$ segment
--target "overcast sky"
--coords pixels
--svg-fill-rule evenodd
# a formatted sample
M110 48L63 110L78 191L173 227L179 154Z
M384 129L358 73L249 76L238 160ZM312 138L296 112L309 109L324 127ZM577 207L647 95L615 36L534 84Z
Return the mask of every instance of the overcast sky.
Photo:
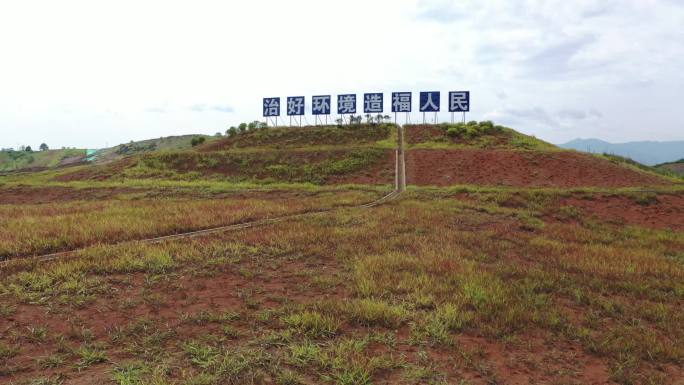
M193 133L212 134L242 122L261 118L262 97L307 95L328 94L385 92L387 110L390 91L443 91L471 90L471 109L467 120L490 119L557 144L578 137L594 137L616 142L636 140L683 140L684 132L684 0L552 0L546 1L476 0L381 0L305 1L301 0L199 1L40 1L23 0L0 2L0 148L47 143L53 148L64 146L97 148L137 139ZM443 112L439 119L448 120L450 114Z

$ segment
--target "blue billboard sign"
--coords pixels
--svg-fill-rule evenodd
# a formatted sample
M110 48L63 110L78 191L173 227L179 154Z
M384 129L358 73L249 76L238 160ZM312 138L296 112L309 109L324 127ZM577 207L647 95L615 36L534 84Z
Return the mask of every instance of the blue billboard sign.
M453 122L455 112L460 112L465 113L470 111L470 91L448 91L448 106L444 108L453 114L451 118ZM419 93L419 111L425 113L435 113L441 111L441 91L425 91ZM413 110L413 93L409 91L391 93L391 112L396 113L403 113L410 114ZM327 116L332 114L332 95L316 95L312 97L311 113L316 117L316 125L320 121L319 116L326 116L325 123L327 125ZM368 114L384 114L384 93L363 93L363 113ZM337 113L341 115L356 115L362 109L357 109L357 94L337 94ZM286 115L290 117L290 125L294 117L306 115L306 107L305 96L286 97ZM275 118L275 125L281 112L281 97L268 97L263 99L263 116L267 118ZM434 123L438 122L438 117L436 113ZM296 120L301 125L302 119Z
M453 91L449 93L449 112L469 112L469 91Z
M440 91L434 91L432 92L420 92L420 99L419 112L440 112Z
M370 114L371 113L382 113L384 109L383 102L383 93L364 93L364 113Z
M331 114L331 95L320 95L312 97L312 115L327 115Z
M392 112L412 112L412 92L392 92Z
M287 116L299 116L305 114L305 96L298 96L296 97L287 97Z
M338 114L356 114L356 94L345 94L343 95L338 95L337 104L338 110Z
M272 98L263 98L263 117L272 117L280 115L280 97L274 97Z

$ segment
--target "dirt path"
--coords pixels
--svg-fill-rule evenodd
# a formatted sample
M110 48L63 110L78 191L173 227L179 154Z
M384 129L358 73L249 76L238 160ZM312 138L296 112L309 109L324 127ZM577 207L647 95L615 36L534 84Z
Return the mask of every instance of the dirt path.
M112 245L134 242L153 244L180 239L190 238L208 235L222 232L239 230L271 224L318 214L339 210L342 208L333 208L302 213L241 223L182 233L138 240L131 240L112 243ZM402 127L398 127L398 137L396 153L395 188L392 192L374 201L364 204L355 206L351 208L368 209L383 204L392 200L406 189L406 175L405 171L403 129ZM75 257L76 253L87 248L87 247L48 254L10 259L5 261L0 261L0 270L9 269L11 266L29 263L42 263L59 259L64 259L70 257Z

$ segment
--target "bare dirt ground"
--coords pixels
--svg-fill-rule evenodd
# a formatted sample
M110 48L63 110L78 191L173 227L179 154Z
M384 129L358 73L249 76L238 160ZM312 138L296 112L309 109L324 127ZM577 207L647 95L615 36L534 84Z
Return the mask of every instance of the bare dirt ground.
M108 291L82 306L46 305L41 306L18 304L12 315L0 319L0 329L10 335L12 330L18 331L17 343L21 346L20 354L4 363L5 379L20 384L35 378L59 379L66 384L112 383L113 367L129 361L134 357L161 357L166 350L179 350L183 342L206 340L212 336L223 336L228 324L232 334L222 338L222 344L229 346L255 345L268 347L269 333L281 333L277 315L289 306L327 301L346 302L354 295L338 276L345 271L331 254L300 255L296 253L264 261L256 255L238 262L216 264L212 268L192 266L161 275L137 273L105 275L100 283ZM353 338L374 332L396 334L397 342L389 346L381 342L372 342L367 349L367 355L378 357L385 355L415 357L428 368L414 382L396 370L379 371L373 379L375 384L424 384L440 378L459 379L466 384L556 384L559 377L569 384L613 384L607 364L599 358L588 353L577 343L556 340L553 334L539 330L521 331L513 342L503 343L472 330L455 336L453 345L422 345L411 342L411 326L403 325L393 331L375 327L370 328L348 321L340 327L342 335ZM234 242L238 236L244 243L263 246L268 239L282 231L275 227L265 230L250 230L242 234L222 236L226 242ZM105 346L108 354L104 361L85 364L79 356L79 346ZM192 372L173 368L164 374L167 380L181 383ZM216 321L202 317L221 314L235 314L237 319ZM48 330L47 338L33 337L29 331L36 327ZM280 383L269 376L249 383ZM321 383L321 378L305 377L304 384ZM56 357L64 361L52 368L49 360Z
M638 199L616 195L594 195L586 197L573 197L560 200L560 205L576 207L581 210L582 215L591 218L595 218L605 222L621 225L625 224L658 229L670 229L678 231L684 231L684 195L673 195L659 194Z
M414 149L407 151L407 176L409 184L445 186L461 184L500 186L565 187L583 187L587 186L606 187L621 187L651 185L668 185L668 181L656 176L629 169L589 155L573 152L537 152L531 151L439 149Z
M144 190L121 187L123 188L98 188L78 189L65 187L34 188L28 187L0 188L0 204L33 204L61 202L75 200L94 200L111 198L118 195L135 192Z

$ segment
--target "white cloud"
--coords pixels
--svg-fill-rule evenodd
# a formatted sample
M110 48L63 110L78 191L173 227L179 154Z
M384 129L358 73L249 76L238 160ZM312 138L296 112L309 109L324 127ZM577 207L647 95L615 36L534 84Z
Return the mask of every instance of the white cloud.
M261 116L261 97L383 91L471 89L473 107L469 119L497 118L523 131L553 141L564 141L579 136L594 136L617 141L640 139L682 139L684 124L678 107L684 88L684 28L684 8L676 1L661 0L579 1L446 1L424 0L377 1L295 1L258 0L247 2L201 1L132 1L102 2L67 0L58 2L28 1L0 3L0 147L46 142L53 147L68 146L98 147L128 140L196 132L212 133L242 121L253 120ZM575 119L558 111L583 111L590 119Z

